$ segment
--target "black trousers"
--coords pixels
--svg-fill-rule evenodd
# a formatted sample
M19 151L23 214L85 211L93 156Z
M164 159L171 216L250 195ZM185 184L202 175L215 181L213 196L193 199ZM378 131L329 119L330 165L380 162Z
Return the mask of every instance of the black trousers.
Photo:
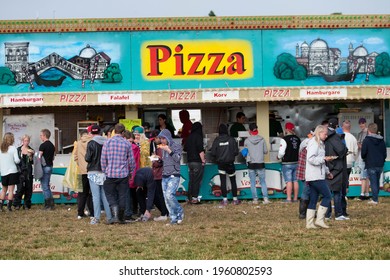
M17 184L17 189L14 198L13 204L15 207L18 206L20 207L22 202L23 194L24 196L24 205L27 209L31 208L31 201L33 190L33 177L32 175L28 176L28 174L24 174L22 173L19 184Z
M129 181L128 177L124 177L126 178L107 178L104 183L103 188L104 190L110 207L119 206L119 209L121 209L125 210L126 204L127 189L129 186Z
M78 205L78 216L84 216L85 205L86 206L87 206L89 210L91 218L92 217L94 216L94 210L93 206L92 195L89 182L87 175L88 174L82 174L82 185L83 191L78 193L77 201Z
M201 182L203 177L204 169L204 168L201 162L188 162L189 177L188 190L188 200L191 201L192 197L197 198L199 194Z

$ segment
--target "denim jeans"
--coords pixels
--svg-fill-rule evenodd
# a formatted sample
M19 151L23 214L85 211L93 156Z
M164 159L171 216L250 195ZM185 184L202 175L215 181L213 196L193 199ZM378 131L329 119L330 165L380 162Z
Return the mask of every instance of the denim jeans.
M41 183L41 187L43 194L45 200L49 199L53 197L50 187L50 180L53 168L54 167L50 166L47 165L42 167L43 171L43 177L40 179Z
M250 180L252 197L253 199L257 199L258 198L257 194L256 183L256 175L258 175L262 191L263 198L268 198L268 191L265 179L265 168L261 168L263 169L248 169L249 176Z
M163 177L162 180L162 185L165 202L171 219L171 223L177 223L177 221L183 217L184 211L180 204L179 203L176 197L176 192L179 186L180 181L180 177L174 177L170 176L172 177Z
M301 199L303 200L307 200L307 202L310 198L310 188L308 184L304 181L302 181L303 185L303 189L301 195Z
M188 162L189 179L188 188L188 199L191 201L192 197L197 198L199 194L200 187L203 176L204 168L201 162Z
M319 195L320 193L322 196L322 200L320 205L324 207L329 207L329 206L331 199L331 195L330 190L327 184L326 180L315 180L317 181L312 181L306 182L309 184L310 190L310 199L309 203L308 208L309 209L315 210Z
M289 182L295 182L297 181L296 174L297 169L298 165L299 164L282 164L282 171L283 177L286 183Z
M333 199L334 203L335 217L338 217L344 214L343 212L342 201L342 191L333 191ZM331 216L332 211L331 202L329 202L328 209L326 215L327 218L330 218Z
M368 177L369 179L372 192L372 200L376 202L378 202L379 187L380 183L380 178L383 171L383 167L371 167L373 168L368 168L367 171Z
M106 219L107 221L111 219L112 217L111 212L105 193L103 189L103 185L99 185L94 182L94 181L90 179L89 182L92 194L94 213L94 217L99 220L100 220L101 212L101 204L103 204L104 210L106 215Z
M134 214L133 211L133 200L131 194L131 190L129 186L126 191L126 200L125 213L125 217L130 217Z

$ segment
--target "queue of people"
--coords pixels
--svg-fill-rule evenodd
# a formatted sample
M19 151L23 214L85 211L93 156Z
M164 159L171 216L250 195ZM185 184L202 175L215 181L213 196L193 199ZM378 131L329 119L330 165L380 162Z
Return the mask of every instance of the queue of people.
M90 225L101 223L101 207L105 208L106 224L122 224L137 221L148 221L152 218L151 211L155 205L161 213L159 217L154 217L155 221L169 221L169 225L181 224L184 219L184 209L175 197L180 184L180 163L183 151L187 152L189 176L187 204L201 204L200 188L206 162L202 126L200 122L191 123L184 109L181 115L183 126L187 126L186 138L181 145L174 140L165 116L159 115L159 129L148 131L148 139L142 126L134 126L130 132L120 123L116 124L112 136L108 138L102 136L101 128L97 125L90 126L86 131L82 131L74 153L74 159L77 164L83 188L78 193L78 219L85 217L85 208L88 208L91 218ZM331 201L333 200L336 221L349 220L346 197L349 183L348 178L352 168L357 166L362 168L362 182L368 178L372 188L372 199L368 202L373 205L378 204L379 181L387 154L384 139L378 134L378 128L375 123L365 126L365 119L358 120L362 130L357 139L350 133L351 127L350 121L346 120L340 125L336 118L331 118L311 131L303 142L295 134L295 126L290 122L286 123L278 154L282 164L282 172L286 185L287 203L297 202L299 190L298 179L304 183L299 209L299 218L306 219L306 228L310 229L319 227L328 228L326 221L331 218ZM8 191L8 210L24 208L29 209L31 205L33 175L41 181L45 210L54 210L54 200L49 186L55 152L55 148L49 139L51 135L50 130L42 129L40 135L42 143L37 154L29 145L30 137L24 135L22 145L16 149L13 145L14 137L12 133L6 133L1 144L0 169L3 187L0 196L0 205L2 209ZM220 207L226 207L229 203L227 193L227 180L231 181L232 205L239 205L234 159L239 153L238 143L230 133L227 124L219 124L219 137L214 140L210 151L218 166L222 195ZM258 126L252 122L249 126L249 135L244 142L245 157L248 168L253 204L259 204L259 198L256 185L258 176L264 205L270 203L266 182L264 156L269 152L265 140L259 133ZM240 131L245 115L237 114L237 124L234 131ZM361 200L367 196L366 186L362 185ZM320 205L317 211L317 202L321 195ZM16 195L13 200L14 189L17 185ZM41 168L32 168L37 165Z

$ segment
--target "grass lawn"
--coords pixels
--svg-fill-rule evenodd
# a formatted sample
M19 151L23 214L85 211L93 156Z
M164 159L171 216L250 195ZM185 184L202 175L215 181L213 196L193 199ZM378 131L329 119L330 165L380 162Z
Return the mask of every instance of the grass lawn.
M348 211L352 220L346 221L329 221L330 229L306 230L304 220L298 220L298 203L287 204L277 200L268 205L255 205L245 202L237 206L229 205L221 210L217 202L205 202L200 205L191 205L183 204L185 211L185 218L182 225L166 227L165 222L139 222L123 225L89 225L89 218L77 220L77 205L56 205L55 211L41 211L42 205L33 205L33 209L8 212L0 212L1 251L0 260L103 260L107 259L118 260L245 260L315 260L319 259L342 260L390 260L390 237L389 233L390 217L390 197L381 197L379 205L375 206L368 205L366 201L349 200ZM160 213L155 210L152 215L156 216Z

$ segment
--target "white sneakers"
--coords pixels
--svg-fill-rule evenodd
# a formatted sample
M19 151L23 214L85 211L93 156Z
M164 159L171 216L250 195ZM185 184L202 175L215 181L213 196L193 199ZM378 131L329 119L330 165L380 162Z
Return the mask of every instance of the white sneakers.
M368 204L373 205L378 205L378 202L371 200L368 202Z
M166 216L158 216L160 217L156 217L152 220L157 221L164 221L168 220L168 217Z

